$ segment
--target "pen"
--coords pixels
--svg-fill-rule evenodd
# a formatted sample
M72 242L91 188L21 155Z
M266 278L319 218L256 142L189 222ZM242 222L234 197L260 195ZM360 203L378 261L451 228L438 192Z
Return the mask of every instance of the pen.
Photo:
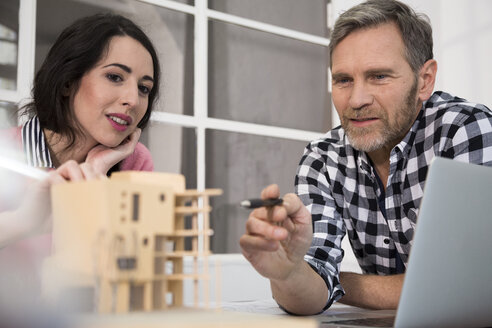
M252 209L262 207L269 207L277 205L281 205L284 201L280 198L275 198L273 199L253 199L245 200L240 203L241 206L245 208Z

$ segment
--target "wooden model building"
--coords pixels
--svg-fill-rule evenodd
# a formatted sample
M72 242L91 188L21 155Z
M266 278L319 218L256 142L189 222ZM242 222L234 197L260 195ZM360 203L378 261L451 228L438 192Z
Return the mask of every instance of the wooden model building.
M80 302L85 294L91 302L88 309L103 313L139 310L148 311L183 306L183 279L192 279L194 283L194 304L198 306L199 285L203 286L203 299L208 303L208 272L209 238L213 232L209 227L209 196L220 195L222 190L210 189L203 191L185 190L185 180L183 175L150 172L127 171L114 173L110 179L61 184L52 188L53 216L53 253L43 264L43 293L48 300L55 302ZM193 259L193 273L183 272L183 259L187 255ZM203 261L203 270L199 272L198 259Z

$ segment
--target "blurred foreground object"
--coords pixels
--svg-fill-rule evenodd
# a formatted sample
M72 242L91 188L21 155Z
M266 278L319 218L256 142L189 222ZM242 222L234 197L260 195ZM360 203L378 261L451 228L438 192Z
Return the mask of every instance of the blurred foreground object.
M198 287L200 281L203 287L205 299L208 306L208 272L198 272L198 258L207 264L210 253L209 239L213 232L209 227L209 197L223 193L220 189L194 190L185 190L185 179L183 175L152 172L123 171L114 173L110 179L88 181L56 185L52 189L53 223L53 254L43 263L42 276L42 294L49 302L62 310L91 311L102 313L157 310L183 306L183 279L194 280L195 307L198 307ZM183 259L186 255L194 258L194 273L183 273Z
M317 328L321 326L315 318L299 317L284 315L272 315L253 313L225 312L181 309L175 309L177 310L157 313L128 313L119 315L107 316L86 316L81 318L75 323L71 323L63 328L128 328L132 327L145 328L160 328L164 327L181 328L215 328L219 327L236 328L272 328L276 327L289 328Z

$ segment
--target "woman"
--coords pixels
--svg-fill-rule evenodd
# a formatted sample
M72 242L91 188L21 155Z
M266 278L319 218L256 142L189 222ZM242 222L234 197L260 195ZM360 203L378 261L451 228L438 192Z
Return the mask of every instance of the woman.
M118 165L113 169L130 170L153 170L153 164L149 151L138 141L141 131L148 123L154 102L158 94L160 70L156 52L151 42L142 30L128 19L118 15L106 14L99 14L78 20L62 32L49 52L34 81L33 94L33 101L23 108L31 118L22 128L22 141L29 165L44 167L57 167L71 159L79 163L89 161L97 172L106 174L113 166Z
M64 30L56 40L35 78L33 89L33 100L23 107L23 113L28 115L28 120L23 126L2 134L24 149L28 165L43 168L56 169L51 178L36 184L13 212L4 212L10 207L0 202L0 227L10 227L1 231L0 244L11 243L36 231L46 223L49 211L34 211L39 208L44 209L49 201L49 185L58 180L88 179L108 174L116 170L153 170L152 158L147 148L138 142L141 132L149 121L153 105L158 95L160 71L156 52L151 42L142 30L129 19L114 14L99 14L80 19ZM18 231L15 220L21 225L22 230ZM35 218L26 218L33 213L37 213Z

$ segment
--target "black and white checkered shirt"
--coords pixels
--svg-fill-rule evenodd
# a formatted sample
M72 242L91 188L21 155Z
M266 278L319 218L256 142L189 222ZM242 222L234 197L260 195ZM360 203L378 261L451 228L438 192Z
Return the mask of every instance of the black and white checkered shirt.
M411 246L428 167L432 158L436 156L451 158L460 161L492 166L492 112L484 105L471 103L443 92L435 92L424 105L411 129L401 142L392 149L390 156L390 169L385 195L378 184L375 172L365 152L358 151L351 147L342 128L338 127L327 133L322 139L311 142L306 148L298 169L295 182L296 192L312 214L314 233L313 242L304 259L324 278L330 293L326 308L343 296L344 292L339 280L339 270L343 255L340 242L347 232L356 257L364 273L386 275L396 273L397 252L405 266ZM378 203L378 197L384 195L386 218Z

